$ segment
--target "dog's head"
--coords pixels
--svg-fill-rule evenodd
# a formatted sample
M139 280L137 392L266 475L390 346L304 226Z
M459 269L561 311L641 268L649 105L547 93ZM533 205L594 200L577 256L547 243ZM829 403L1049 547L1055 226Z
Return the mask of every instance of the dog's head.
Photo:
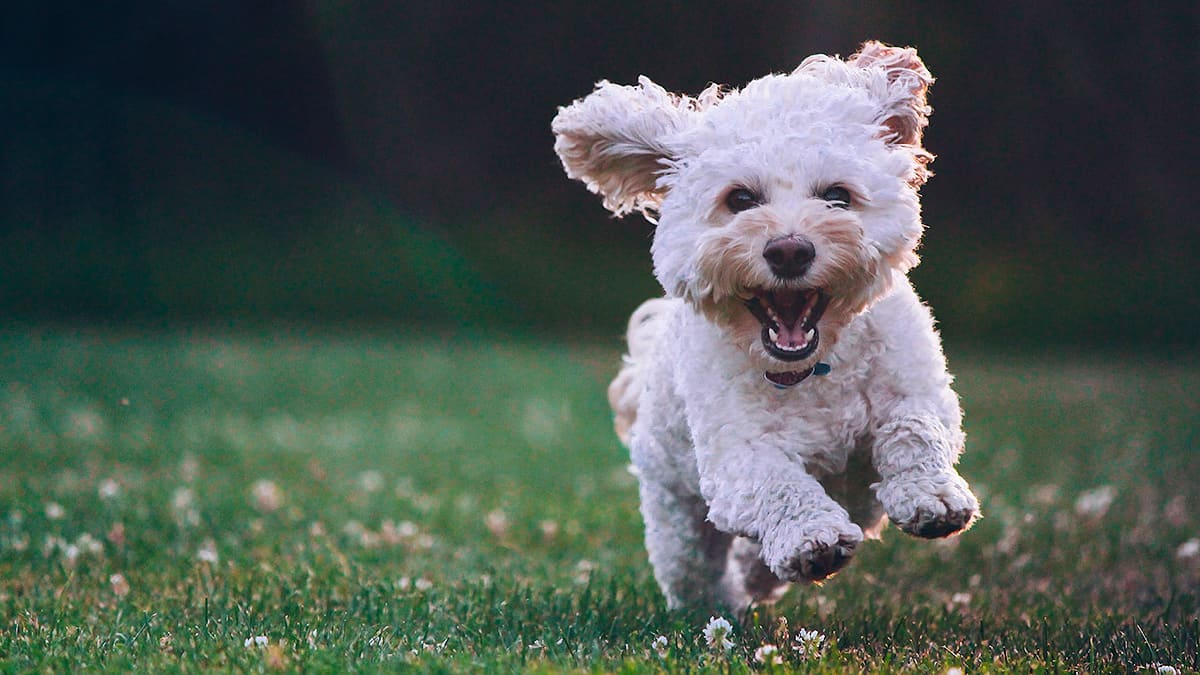
M618 216L639 210L658 225L652 247L655 274L669 296L684 297L769 371L800 371L816 362L835 342L841 329L889 290L894 282L918 262L915 250L922 232L918 194L932 156L920 145L929 112L925 94L933 79L915 52L870 41L847 60L821 55L809 57L793 73L763 77L738 90L725 92L713 85L695 98L672 94L643 76L635 87L600 82L592 94L560 110L554 121L555 147L568 174L603 196L605 206Z

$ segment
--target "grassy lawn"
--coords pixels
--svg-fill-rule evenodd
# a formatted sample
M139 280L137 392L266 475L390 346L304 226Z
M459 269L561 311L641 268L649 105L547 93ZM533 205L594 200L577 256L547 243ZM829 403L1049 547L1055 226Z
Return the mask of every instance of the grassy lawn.
M1187 673L1200 669L1200 365L1086 357L1027 359L987 353L951 352L968 420L969 449L961 468L983 498L986 518L962 538L930 544L892 531L863 549L849 569L822 587L794 588L781 604L734 627L729 651L707 647L701 633L710 616L667 613L642 551L635 485L612 431L603 390L618 360L618 340L595 345L496 339L483 330L444 338L426 335L289 330L264 334L181 329L161 335L16 326L0 331L0 669L66 672L87 669L250 670L616 671L669 670L855 672L860 670L1153 672L1163 664ZM755 654L764 643L779 646L780 665L757 663ZM802 630L819 632L806 651L794 650Z

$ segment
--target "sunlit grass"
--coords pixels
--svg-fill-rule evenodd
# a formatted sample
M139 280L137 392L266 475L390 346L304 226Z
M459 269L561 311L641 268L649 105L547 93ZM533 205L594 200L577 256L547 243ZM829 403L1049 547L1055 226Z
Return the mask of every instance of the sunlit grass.
M848 570L822 587L795 588L780 606L733 627L730 649L707 644L702 633L711 616L667 613L642 551L634 481L611 430L603 389L618 359L618 342L597 347L545 341L291 330L265 334L181 330L159 335L14 327L0 333L0 660L5 669L389 669L406 664L429 670L713 670L797 669L815 672L1069 669L1120 672L1166 666L1195 671L1200 631L1200 454L1200 364L1129 363L1098 358L1020 360L991 354L951 353L968 417L969 450L961 469L983 495L986 518L966 536L946 542L922 542L891 531L866 547Z

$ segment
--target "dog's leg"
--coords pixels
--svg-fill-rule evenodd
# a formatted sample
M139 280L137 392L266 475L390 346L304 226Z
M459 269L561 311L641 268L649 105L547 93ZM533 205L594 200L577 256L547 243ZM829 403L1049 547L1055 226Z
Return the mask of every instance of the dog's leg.
M875 370L866 393L873 416L870 435L873 440L872 459L880 480L871 486L891 521L907 533L923 537L944 537L968 528L979 512L978 501L954 467L966 441L961 428L962 413L928 308L921 303L910 286L900 288L874 311L876 322L880 326L907 327L903 330L879 330L882 348L874 365Z
M968 528L979 512L979 503L966 482L952 466L961 451L962 433L948 429L935 415L904 415L879 426L874 454L875 464L881 480L872 487L892 522L909 534L927 538L945 537Z
M824 476L820 481L827 493L847 510L852 521L861 527L867 539L879 539L888 521L884 510L870 486L879 481L879 476L872 463L871 448L868 444L856 449L849 456L845 470L841 473Z
M723 581L724 595L727 604L734 607L747 608L753 604L771 604L779 600L790 585L775 575L762 560L762 552L760 544L744 537L736 537L730 547L728 565Z
M731 598L723 596L721 584L732 536L719 531L707 519L707 508L699 496L682 494L644 476L640 482L641 510L644 519L646 546L656 579L672 609L690 606L711 606L721 602L736 610L744 609L731 603Z
M709 518L722 530L736 533L761 542L763 561L775 576L786 581L810 582L824 579L837 571L848 562L863 539L863 530L851 521L846 510L829 496L817 480L807 473L802 465L788 458L768 444L722 452L717 447L748 443L743 438L713 439L711 446L698 448L701 490L709 504ZM751 457L755 460L747 464L746 457Z

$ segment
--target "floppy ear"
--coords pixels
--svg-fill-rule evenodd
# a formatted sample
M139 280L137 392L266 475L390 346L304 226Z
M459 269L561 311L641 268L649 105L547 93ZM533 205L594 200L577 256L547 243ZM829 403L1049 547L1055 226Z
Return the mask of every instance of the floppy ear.
M889 143L915 146L920 147L923 129L927 126L931 108L927 105L926 94L934 79L919 57L915 49L892 47L876 41L865 42L858 52L847 59L847 63L865 69L882 71L886 74L887 88L883 101L879 122L890 130Z
M591 191L603 195L605 207L619 217L636 210L656 209L665 192L657 186L658 175L665 169L664 161L676 158L665 142L667 136L685 125L696 110L697 102L693 99L673 95L643 75L636 86L623 86L600 81L591 95L560 109L551 126L556 137L555 149L569 177L583 181Z

